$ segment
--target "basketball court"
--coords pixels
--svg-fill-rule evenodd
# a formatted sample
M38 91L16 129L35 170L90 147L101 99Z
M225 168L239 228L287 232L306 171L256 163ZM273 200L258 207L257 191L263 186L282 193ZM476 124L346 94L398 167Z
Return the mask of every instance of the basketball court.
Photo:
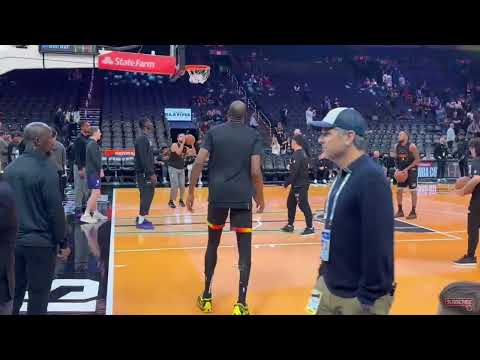
M194 214L184 208L170 209L167 204L169 197L169 188L157 188L149 218L156 227L154 231L136 230L134 223L138 210L139 198L138 189L114 189L112 232L110 247L110 275L107 299L107 314L202 314L195 306L196 297L202 292L204 283L203 265L207 236L206 214L208 189L197 189ZM465 254L467 210L469 198L456 196L449 185L419 185L418 219L411 221L400 219L395 222L395 269L398 286L391 314L436 314L438 294L445 285L456 281L473 281L480 276L479 267L461 268L453 265L451 261ZM305 315L305 308L318 270L320 249L319 233L322 228L321 216L328 190L327 186L311 186L309 193L310 203L315 215L316 235L302 238L299 233L305 226L303 214L298 210L294 234L287 234L278 230L287 222L286 201L288 191L278 186L266 186L265 191L266 209L264 214L253 214L254 225L251 275L247 300L252 314L261 315ZM238 290L238 281L236 237L227 223L219 250L217 266L213 281L213 294L214 314L222 315L231 314ZM404 211L410 211L410 194L405 194ZM393 187L392 196L397 191Z

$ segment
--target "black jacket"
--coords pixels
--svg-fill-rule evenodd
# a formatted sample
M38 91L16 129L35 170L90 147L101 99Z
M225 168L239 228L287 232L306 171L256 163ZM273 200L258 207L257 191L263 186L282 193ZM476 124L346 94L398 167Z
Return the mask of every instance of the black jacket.
M390 156L384 156L382 160L383 166L388 169L395 168L395 158Z
M75 138L74 147L74 159L75 157L74 163L78 168L80 170L84 169L86 165L86 148L89 138L90 137L84 136L80 133L76 139Z
M155 174L154 165L154 158L153 151L148 138L144 133L140 133L142 134L136 139L135 146L135 169L136 173L140 174L144 174L148 177Z
M5 179L14 190L19 220L19 229L17 239L17 245L24 246L53 247L60 245L64 248L65 228L65 216L60 192L58 187L59 179L55 167L47 156L32 149L26 149L23 155L5 168Z
M446 160L447 158L448 153L448 149L446 145L439 143L437 144L436 145L434 151L434 157L437 161Z
M322 167L326 169L330 169L330 165L329 160L325 159L318 159L318 157L315 161L315 165L316 169L320 169L320 167Z
M15 241L17 236L18 226L18 219L16 205L14 199L14 194L10 186L4 181L0 179L0 304L10 301L14 295L14 253Z
M309 183L308 162L308 158L304 150L296 150L292 155L290 166L290 174L289 176L284 184L286 188L289 184L293 187L303 187L308 185Z
M321 263L320 273L329 289L337 297L350 298L357 297L362 304L371 305L379 298L391 292L394 279L394 224L392 196L390 186L382 170L367 155L363 155L349 165L348 169L340 171L327 199L328 205L327 216L332 216L330 239L330 252L329 261Z
M457 143L457 149L456 156L457 154L457 159L461 161L464 160L468 159L469 152L468 143L466 140L459 140Z

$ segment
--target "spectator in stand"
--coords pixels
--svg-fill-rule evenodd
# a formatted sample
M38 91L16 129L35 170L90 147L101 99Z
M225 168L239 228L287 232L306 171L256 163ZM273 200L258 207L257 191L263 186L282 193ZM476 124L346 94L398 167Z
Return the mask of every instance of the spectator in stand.
M405 78L401 73L398 80L399 86L400 88L404 88L406 84L406 82Z
M65 123L65 117L64 112L63 112L61 107L59 107L56 112L54 118L54 125L57 130L57 132L59 131L61 132L63 127Z
M363 88L365 89L369 89L371 87L371 83L369 78L367 77L363 84Z
M295 93L300 94L300 92L301 88L299 84L297 84L299 83L295 84L293 88Z
M327 183L329 179L329 166L328 161L325 157L324 153L320 153L315 161L315 175L314 184L322 183L323 184L327 184Z
M383 161L383 165L386 170L386 174L387 178L394 182L396 181L394 177L395 169L395 160L396 152L394 151L390 151L390 154L384 154Z
M468 162L469 150L468 143L465 139L465 135L463 131L461 130L458 135L458 139L457 146L456 156L459 162L459 166L461 177L467 176L469 175Z
M17 158L23 153L24 147L24 145L22 149L23 138L23 134L20 132L14 132L12 136L12 140L8 146L7 150L7 154L8 162L9 164L15 160Z
M286 103L280 111L280 117L282 122L286 124L288 123L288 108Z
M447 131L447 138L446 138L449 151L451 152L453 148L453 144L455 140L455 129L454 131L455 125L452 123L451 123L449 128Z
M308 104L310 101L310 96L311 90L308 84L309 83L305 83L303 87L303 100L305 104Z
M325 96L323 102L324 104L323 109L324 107L325 116L332 108L332 106L330 98L327 96Z
M315 111L311 106L309 107L308 107L305 113L307 128L309 128L312 122L315 115Z
M474 115L473 121L471 123L468 127L467 132L467 137L470 138L476 137L480 137L480 115L477 111Z
M380 152L377 150L376 149L373 153L373 155L372 159L376 164L380 166L382 165L381 163Z
M272 138L272 142L271 147L273 156L274 155L280 155L281 151L281 149L280 145L276 136L273 136Z
M259 125L257 119L256 113L252 113L252 114L250 118L250 127L253 127L251 128L257 129Z
M289 144L289 140L284 130L281 122L279 122L276 129L275 130L275 134L277 138L281 148L281 154L285 154L287 152Z
M3 169L7 166L8 162L8 143L5 139L5 133L0 127L0 173L2 173Z
M203 137L209 129L209 122L207 120L203 120L205 121L202 121L200 127L199 126L200 133L200 137Z
M370 82L370 88L374 88L378 86L378 84L375 79L376 78L372 78Z
M445 171L448 152L448 149L445 143L445 137L441 136L439 143L436 144L434 152L434 157L437 162L437 182L441 182L444 181L445 177Z

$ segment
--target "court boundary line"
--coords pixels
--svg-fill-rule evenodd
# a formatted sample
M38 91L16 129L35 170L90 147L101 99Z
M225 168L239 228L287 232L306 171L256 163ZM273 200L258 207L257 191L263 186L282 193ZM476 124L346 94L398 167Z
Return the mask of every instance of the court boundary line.
M109 263L107 283L107 289L106 306L105 315L113 315L113 294L114 272L114 267L115 245L115 224L116 220L115 216L116 212L116 190L114 187L113 191L112 200L111 228L110 244L109 255Z
M159 252L164 251L187 250L195 250L206 249L206 246L186 246L184 247L173 247L155 248L133 249L121 249L114 251L117 253L124 253L147 252ZM293 242L291 243L272 243L252 244L252 247L257 249L260 248L271 248L289 246L305 246L320 245L320 242ZM432 239L407 239L397 240L393 243L414 242L422 242L445 241L458 241L462 239L430 238ZM238 245L221 245L217 248L234 248Z

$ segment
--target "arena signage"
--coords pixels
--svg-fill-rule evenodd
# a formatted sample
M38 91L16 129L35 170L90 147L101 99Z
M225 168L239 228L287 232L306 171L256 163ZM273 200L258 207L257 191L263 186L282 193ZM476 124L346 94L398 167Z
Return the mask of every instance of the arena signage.
M191 121L192 117L192 113L190 108L165 108L164 113L165 111L165 118L169 121Z
M131 156L135 156L135 152L134 149L109 149L103 151L104 156L108 157L117 156L123 156L127 157Z
M110 70L156 74L169 75L173 75L176 71L176 59L172 56L149 55L138 53L132 53L114 51L100 55L98 61L98 69Z

